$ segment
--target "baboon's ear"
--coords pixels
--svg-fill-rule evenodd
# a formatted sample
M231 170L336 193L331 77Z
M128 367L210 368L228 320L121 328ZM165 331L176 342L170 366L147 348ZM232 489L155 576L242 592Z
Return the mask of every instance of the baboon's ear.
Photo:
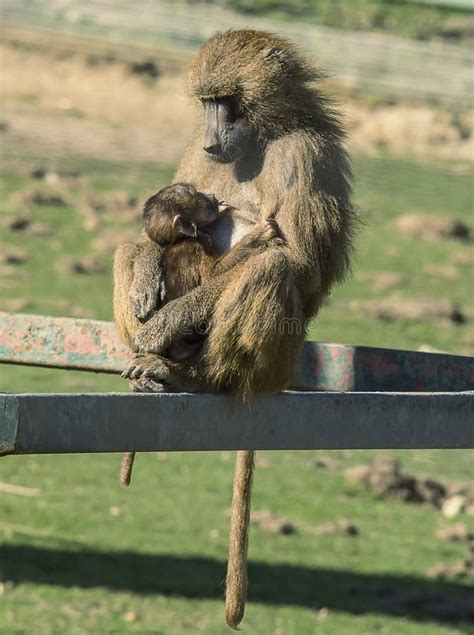
M174 215L172 223L173 229L187 236L196 237L197 231L195 224L190 221L190 220L186 218L181 215Z

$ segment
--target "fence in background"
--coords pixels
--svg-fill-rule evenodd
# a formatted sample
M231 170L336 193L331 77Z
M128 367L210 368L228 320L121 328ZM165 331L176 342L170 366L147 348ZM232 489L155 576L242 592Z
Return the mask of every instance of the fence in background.
M385 34L343 31L325 27L289 21L275 21L236 14L212 5L170 4L161 0L150 2L146 0L126 1L103 0L61 1L34 0L30 1L4 0L2 6L4 23L21 25L36 29L45 29L103 42L124 43L149 47L157 53L164 51L179 56L190 54L215 31L241 27L263 28L289 37L316 59L340 81L349 87L378 94L446 104L458 107L472 105L474 52L468 48L449 44L420 42Z

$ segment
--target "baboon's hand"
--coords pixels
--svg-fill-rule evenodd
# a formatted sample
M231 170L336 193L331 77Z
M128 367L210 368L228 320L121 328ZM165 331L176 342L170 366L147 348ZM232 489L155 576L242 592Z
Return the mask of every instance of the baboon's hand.
M170 344L176 339L183 336L184 332L181 320L176 318L178 314L172 310L174 302L166 305L159 311L151 316L149 320L142 325L135 336L133 343L134 352L162 354L167 350Z
M145 320L153 311L158 309L160 305L164 300L166 294L163 277L161 275L158 280L154 278L145 279L140 276L136 276L130 288L130 297L132 304L134 313L139 320Z
M210 250L212 249L214 245L214 241L210 235L200 231L197 232L197 237L202 245L207 249Z
M130 379L133 381L140 379L149 379L160 382L164 381L168 378L169 372L168 368L164 362L158 356L151 354L135 354L131 359L127 367L122 373L122 377Z

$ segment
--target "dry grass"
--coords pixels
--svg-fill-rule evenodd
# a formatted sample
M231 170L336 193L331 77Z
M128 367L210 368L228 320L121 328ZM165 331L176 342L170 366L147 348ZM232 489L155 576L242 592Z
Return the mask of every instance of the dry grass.
M161 163L177 162L191 126L191 111L183 92L183 77L164 75L151 84L128 72L126 65L118 63L102 66L89 66L86 61L76 57L61 59L47 53L18 50L4 46L0 50L2 61L1 91L4 105L2 116L8 126L4 137L13 136L17 145L33 144L46 149L73 149L77 152L105 156L127 155L132 158L153 159Z
M414 213L401 215L393 221L392 227L403 235L409 238L425 240L432 242L450 239L454 239L467 242L471 237L471 229L463 220L447 216Z
M467 319L465 314L457 304L447 299L425 298L408 299L396 297L386 299L367 301L362 305L358 302L349 302L349 308L370 318L389 322L418 323L428 322L448 325L452 323L461 325Z
M474 157L474 148L472 139L474 128L474 117L472 111L456 115L446 111L431 109L425 106L404 105L382 106L371 108L356 102L350 102L346 108L350 139L353 148L363 153L372 154L382 150L388 150L394 154L410 154L419 157L435 157L439 159L459 159L472 161Z

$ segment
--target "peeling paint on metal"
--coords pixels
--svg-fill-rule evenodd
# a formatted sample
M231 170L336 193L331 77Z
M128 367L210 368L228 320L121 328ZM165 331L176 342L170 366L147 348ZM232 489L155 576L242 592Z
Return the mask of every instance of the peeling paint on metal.
M125 365L129 356L129 352L119 339L114 324L101 321L2 313L0 313L0 362L15 363L54 367L65 367L106 372L120 372Z

